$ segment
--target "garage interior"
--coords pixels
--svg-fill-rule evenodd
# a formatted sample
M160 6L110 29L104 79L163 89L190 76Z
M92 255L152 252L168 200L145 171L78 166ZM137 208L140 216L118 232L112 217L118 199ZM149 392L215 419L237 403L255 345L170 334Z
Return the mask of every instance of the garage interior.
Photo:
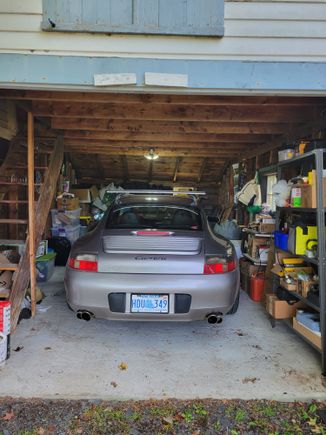
M0 269L13 275L0 294L1 302L11 302L11 348L23 350L11 353L0 381L0 388L10 395L40 396L45 390L48 397L65 397L71 389L78 398L92 391L94 397L105 395L118 398L172 397L176 390L182 399L196 392L200 395L226 397L288 399L322 398L323 379L319 374L326 373L326 342L325 231L320 231L312 253L296 254L278 246L274 236L275 230L283 234L281 226L285 215L292 214L309 226L325 228L325 160L325 133L326 97L217 95L149 93L87 92L3 89L0 94L3 137L0 141L2 164L0 168L1 252ZM221 325L212 326L203 321L192 324L150 324L150 338L147 324L112 322L95 319L87 323L80 320L66 307L63 283L63 265L55 267L53 276L38 283L35 253L41 242L47 240L49 248L54 234L51 211L64 206L61 196L65 188L80 194L80 206L85 215L81 227L87 226L99 210L94 204L100 190L112 183L124 189L164 189L206 191L205 208L207 214L216 216L220 223L235 220L241 233L243 256L240 261L242 289L238 313L226 317ZM306 177L313 170L322 173L319 185L315 178L316 202L304 204L305 197L285 210L279 207L256 223L256 215L261 214L235 198L249 180L259 179L262 201L272 206L271 183L283 179ZM284 257L305 260L297 267L310 269L308 273L319 277L318 296L313 300L299 290L297 278L283 284L296 308L275 296L280 280L278 265L286 275ZM296 313L303 310L314 314L321 332L316 333L298 324ZM12 380L23 362L30 375L40 380L32 386L23 380L18 391ZM32 318L17 324L28 286L30 297ZM69 377L74 372L82 373L85 367L90 375L82 386L70 385ZM259 301L251 294L252 275L258 279L264 274ZM256 258L250 250L260 239L266 259ZM154 380L163 369L171 380L164 386ZM148 360L148 373L142 373L142 352ZM124 374L116 367L124 360L130 369ZM188 374L197 379L197 384L185 386ZM66 363L60 357L68 357L71 371L62 372ZM41 289L46 297L39 305L37 287ZM34 366L35 358L40 359L42 368ZM112 379L104 375L109 369ZM219 373L214 382L210 376ZM160 351L154 350L158 340Z

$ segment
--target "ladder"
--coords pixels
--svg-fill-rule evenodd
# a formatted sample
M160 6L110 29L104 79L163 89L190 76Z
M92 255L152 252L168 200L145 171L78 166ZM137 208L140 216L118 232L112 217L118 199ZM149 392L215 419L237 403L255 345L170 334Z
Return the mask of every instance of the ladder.
M27 289L30 285L31 293L31 307L32 315L35 315L36 307L36 277L35 256L36 250L41 240L56 189L57 181L63 161L63 141L60 136L53 144L34 145L34 123L33 116L29 111L28 116L28 128L27 141L17 140L12 141L6 157L0 169L0 221L1 231L0 248L11 247L18 247L20 254L18 263L7 261L0 262L0 272L8 270L13 272L12 286L9 294L0 294L0 298L5 298L11 300L11 328L14 332L18 321L22 303Z

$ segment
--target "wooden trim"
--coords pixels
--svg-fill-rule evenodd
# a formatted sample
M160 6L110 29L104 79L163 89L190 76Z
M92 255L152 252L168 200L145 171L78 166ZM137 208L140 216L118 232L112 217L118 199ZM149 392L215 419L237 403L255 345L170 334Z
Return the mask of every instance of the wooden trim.
M34 118L32 113L28 111L28 118L27 123L28 131L27 129L28 135L27 139L28 145L28 217L29 248L29 257L30 279L31 301L31 307L32 317L34 317L36 313L36 268L35 263L36 255L35 232L35 227L34 184Z

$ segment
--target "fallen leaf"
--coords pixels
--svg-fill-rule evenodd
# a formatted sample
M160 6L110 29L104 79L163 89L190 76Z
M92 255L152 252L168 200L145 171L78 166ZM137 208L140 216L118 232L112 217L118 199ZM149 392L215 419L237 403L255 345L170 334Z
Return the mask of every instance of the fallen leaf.
M46 434L46 430L43 428L41 427L37 429L37 434L40 435L45 435Z
M164 423L168 425L172 425L173 423L173 418L171 417L164 417L162 418L163 422Z
M6 421L10 421L14 416L14 414L12 410L11 410L7 412L6 413L1 419L2 420Z
M123 370L127 370L128 366L126 363L122 362L121 362L118 367L119 369L123 371Z
M117 387L117 383L115 381L111 381L111 383L110 383L112 387L116 388Z
M18 352L22 350L24 347L25 346L17 346L14 350L14 352Z

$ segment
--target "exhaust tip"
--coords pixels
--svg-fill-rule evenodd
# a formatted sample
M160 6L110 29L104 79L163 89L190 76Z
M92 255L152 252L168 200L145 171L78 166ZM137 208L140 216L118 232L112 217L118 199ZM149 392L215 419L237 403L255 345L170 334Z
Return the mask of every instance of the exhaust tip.
M86 321L90 321L91 320L91 316L90 313L86 312L83 312L82 315L82 319Z
M219 324L222 323L223 319L222 318L219 314L212 313L207 316L207 320L209 324L217 324L215 323Z
M77 316L78 319L82 319L86 321L90 321L93 316L93 314L87 311L78 311L76 316Z

